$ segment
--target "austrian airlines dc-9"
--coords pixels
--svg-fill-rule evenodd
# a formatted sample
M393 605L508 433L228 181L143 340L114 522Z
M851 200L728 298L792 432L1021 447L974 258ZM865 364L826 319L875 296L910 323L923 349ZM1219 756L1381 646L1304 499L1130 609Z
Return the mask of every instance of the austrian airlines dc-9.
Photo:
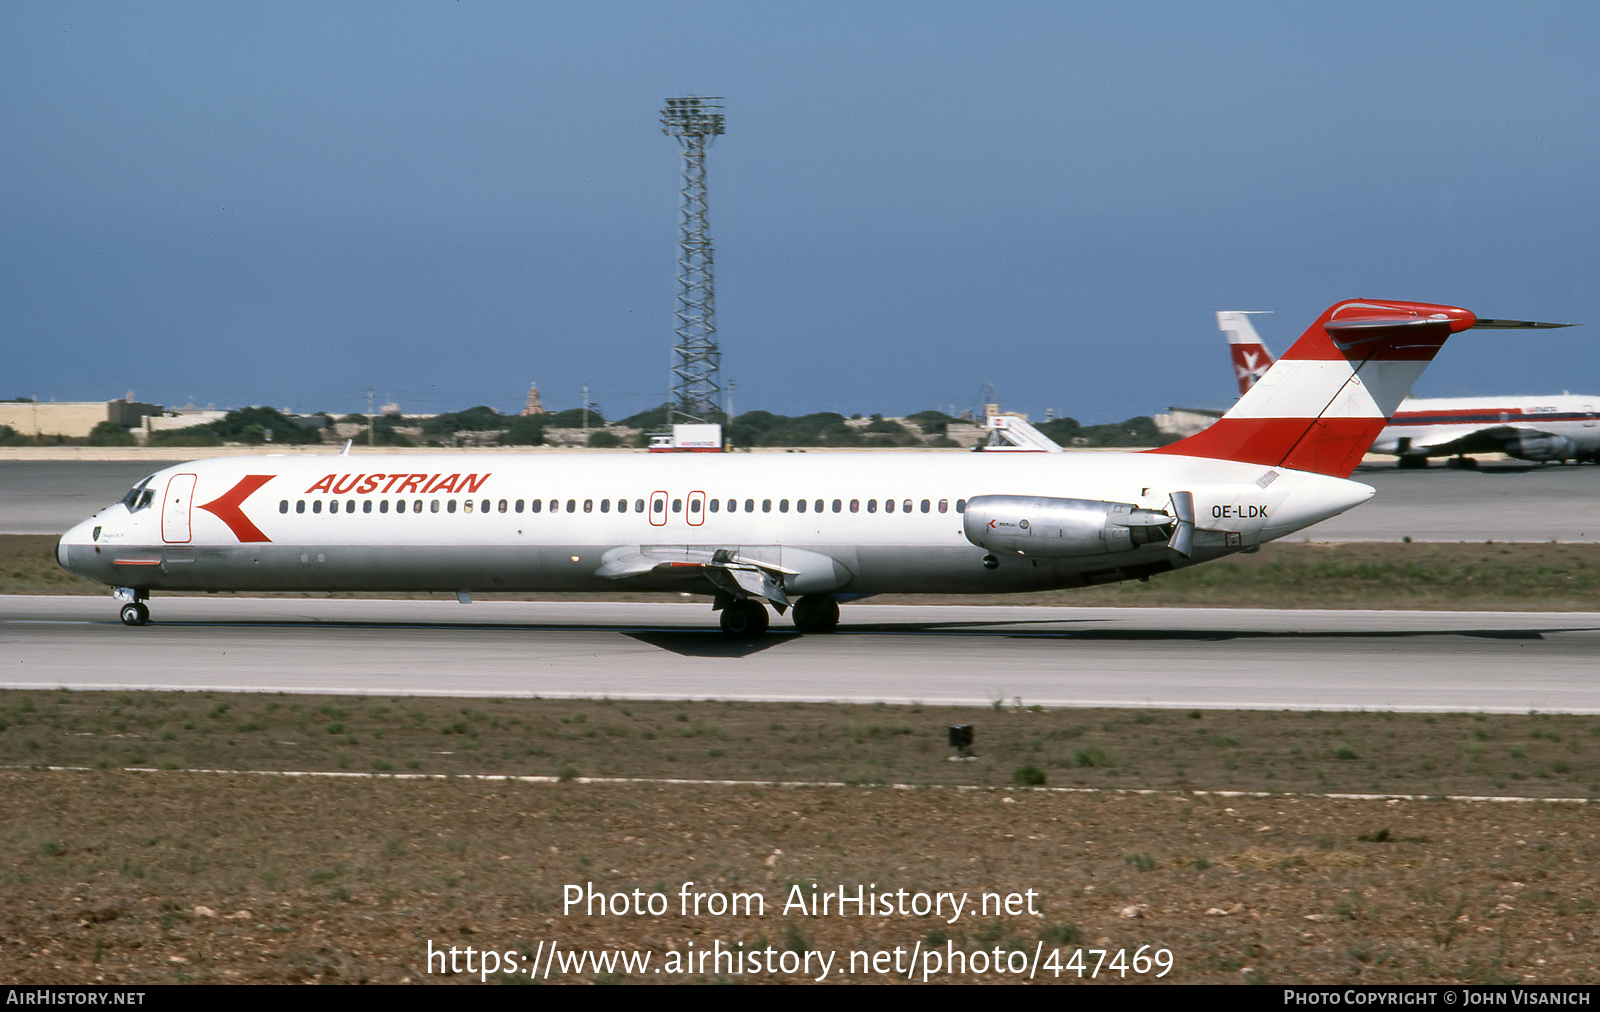
M1515 458L1536 462L1600 460L1600 397L1565 394L1536 397L1405 399L1373 444L1370 452L1396 455L1398 466L1408 468L1426 467L1429 457L1453 457L1451 465L1471 467L1477 463L1466 454L1500 452ZM1248 318L1253 312L1218 311L1218 326L1226 336L1242 396L1273 366L1273 358ZM1515 321L1478 320L1477 328L1536 326ZM1539 324L1541 328L1565 325Z
M995 593L1071 587L1138 579L1245 551L1343 512L1375 494L1348 476L1446 338L1478 322L1464 308L1356 299L1325 311L1275 367L1211 428L1175 444L1139 453L661 454L242 457L195 461L158 472L60 539L58 559L67 570L116 588L123 623L144 625L151 591L443 591L469 601L471 592L603 591L626 587L709 594L728 634L754 637L767 630L770 606L809 633L836 627L840 600L882 593Z

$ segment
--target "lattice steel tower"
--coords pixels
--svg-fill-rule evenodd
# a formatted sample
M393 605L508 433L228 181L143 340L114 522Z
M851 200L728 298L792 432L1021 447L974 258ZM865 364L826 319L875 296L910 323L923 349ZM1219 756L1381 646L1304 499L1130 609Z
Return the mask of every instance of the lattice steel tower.
M672 357L672 381L668 421L705 422L714 420L720 404L720 350L716 340L713 249L709 231L705 155L712 140L725 131L720 97L667 99L661 117L663 132L678 139L684 157L678 285L676 341Z

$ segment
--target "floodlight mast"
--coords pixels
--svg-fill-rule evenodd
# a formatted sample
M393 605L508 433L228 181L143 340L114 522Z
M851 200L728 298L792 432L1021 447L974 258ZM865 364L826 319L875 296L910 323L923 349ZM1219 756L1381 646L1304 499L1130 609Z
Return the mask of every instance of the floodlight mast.
M720 372L720 350L716 340L713 249L709 231L705 155L711 141L725 130L720 97L690 97L667 99L661 117L663 132L677 139L684 157L677 305L676 343L672 355L672 385L668 405L668 425L677 421L693 423L713 422L721 399Z

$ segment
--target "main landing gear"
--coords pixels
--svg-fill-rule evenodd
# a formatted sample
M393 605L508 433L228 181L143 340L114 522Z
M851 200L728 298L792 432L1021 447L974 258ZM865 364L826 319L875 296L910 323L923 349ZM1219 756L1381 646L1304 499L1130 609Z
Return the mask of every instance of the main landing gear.
M721 609L720 618L721 630L732 638L751 639L757 638L765 634L769 626L770 619L766 608L758 602L749 599L729 602Z
M756 599L724 600L720 609L721 630L730 637L742 639L756 639L769 630L770 616L766 606ZM838 602L827 595L807 595L794 603L792 617L797 630L804 633L821 633L830 632L837 628L841 616Z
M799 599L793 607L792 616L796 628L803 633L816 633L831 632L837 628L840 618L840 609L837 601L831 597L820 595L809 595Z
M145 602L148 598L148 591L128 588L116 588L115 595L125 602L120 609L120 619L126 626L143 626L149 623L150 615L149 609Z

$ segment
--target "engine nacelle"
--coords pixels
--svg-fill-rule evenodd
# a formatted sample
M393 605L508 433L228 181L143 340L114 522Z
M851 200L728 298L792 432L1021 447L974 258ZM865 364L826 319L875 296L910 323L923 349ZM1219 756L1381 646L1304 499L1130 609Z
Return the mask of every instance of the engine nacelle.
M1534 461L1544 461L1568 459L1578 456L1576 444L1566 436L1553 435L1531 435L1521 436L1507 442L1503 448L1505 453L1519 459Z
M990 551L1048 558L1101 555L1131 550L1142 545L1164 542L1172 535L1177 519L1167 513L1140 508L1132 504L1090 500L1008 495L989 495L969 499L964 516L964 532L969 541Z

